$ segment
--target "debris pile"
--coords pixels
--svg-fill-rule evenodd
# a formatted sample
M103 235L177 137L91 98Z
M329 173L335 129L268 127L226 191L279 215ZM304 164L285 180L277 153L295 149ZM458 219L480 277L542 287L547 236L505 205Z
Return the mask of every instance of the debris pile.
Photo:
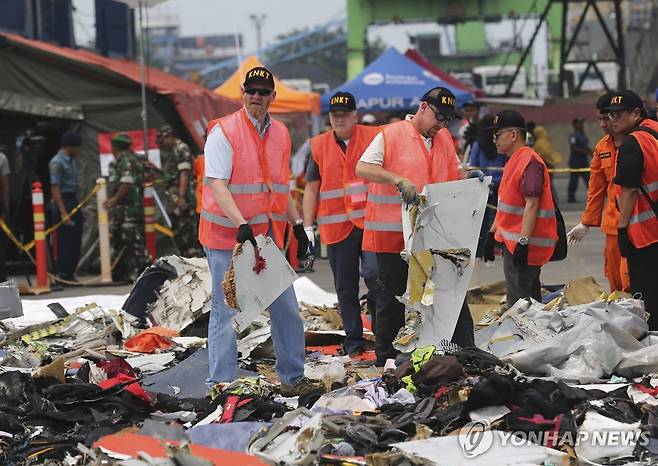
M642 302L632 297L602 294L595 283L585 278L558 288L547 287L543 303L521 300L504 310L504 282L469 290L466 299L477 314L476 347L463 349L442 339L402 354L383 368L375 367L372 350L354 358L340 354L340 310L334 306L335 296L321 290L305 277L295 282L307 333L306 377L322 382L323 388L289 399L278 392L267 312L258 316L239 333L239 378L230 383L207 386L207 339L202 330L210 308L211 282L204 260L171 257L156 264L173 276L151 291L140 277L131 296L154 293L142 319L122 310L124 298L112 301L90 296L99 304L84 304L80 297L51 304L44 300L23 302L25 315L0 321L0 464L77 465L111 463L135 466L158 464L292 464L408 465L503 464L623 464L631 461L658 462L658 377L658 336L648 331Z

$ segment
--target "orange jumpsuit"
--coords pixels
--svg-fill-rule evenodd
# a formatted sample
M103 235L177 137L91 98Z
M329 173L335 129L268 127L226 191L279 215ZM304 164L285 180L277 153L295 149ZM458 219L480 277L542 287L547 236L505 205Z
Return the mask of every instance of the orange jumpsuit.
M612 136L606 135L596 143L591 164L591 168L586 207L580 222L591 227L600 227L606 238L604 253L604 274L608 279L611 291L629 289L630 281L626 259L622 258L618 247L617 236L617 229L619 214L615 202L615 186L613 180L616 170L617 151Z

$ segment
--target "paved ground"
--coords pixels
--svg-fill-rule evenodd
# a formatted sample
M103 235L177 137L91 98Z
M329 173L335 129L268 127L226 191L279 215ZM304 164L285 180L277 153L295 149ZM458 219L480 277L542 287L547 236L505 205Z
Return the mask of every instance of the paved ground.
M562 262L550 263L542 270L542 282L546 284L553 284L564 283L572 279L587 276L593 276L603 287L607 289L607 281L603 275L603 261L602 254L604 242L604 237L598 229L591 229L589 233L579 245L570 247L568 258ZM25 299L35 299L46 298L55 300L59 298L97 294L128 294L132 286L123 285L121 286L110 286L70 287L44 295L34 297L26 295ZM473 286L492 282L503 279L502 260L497 260L492 264L485 265L478 260L472 279ZM329 266L328 260L318 259L315 263L315 271L306 275L319 286L328 291L334 291L333 279ZM579 222L580 215L584 207L584 203L569 204L563 201L560 205L567 225L567 231ZM566 199L567 177L563 176L556 180L556 188L561 199ZM585 193L580 185L579 199L584 199ZM18 281L25 281L19 276Z

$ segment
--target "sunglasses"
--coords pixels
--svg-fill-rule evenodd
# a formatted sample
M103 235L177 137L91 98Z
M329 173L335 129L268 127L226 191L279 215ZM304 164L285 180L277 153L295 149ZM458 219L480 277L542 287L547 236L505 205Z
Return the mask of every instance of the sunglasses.
M257 92L259 96L265 97L271 95L274 91L270 89L258 88L246 88L245 87L244 92L250 95L255 95Z
M499 139L502 134L513 131L517 131L517 129L515 128L510 128L512 129L508 129L500 131L493 133L493 139L494 143L497 139Z
M430 104L427 106L431 109L435 116L436 120L440 123L447 123L451 121L451 118L446 116L440 112L440 111Z

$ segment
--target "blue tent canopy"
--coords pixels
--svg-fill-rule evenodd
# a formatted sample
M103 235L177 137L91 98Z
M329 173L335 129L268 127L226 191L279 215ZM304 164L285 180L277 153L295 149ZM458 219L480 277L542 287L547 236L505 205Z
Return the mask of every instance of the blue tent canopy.
M440 86L450 89L456 96L458 106L468 100L474 99L473 94L452 87L430 72L398 52L395 48L391 47L369 65L356 77L322 96L321 101L321 108L323 113L328 112L330 98L335 92L340 91L350 92L355 96L358 112L375 112L380 111L391 112L414 109L420 104L420 100L425 92L435 87Z

